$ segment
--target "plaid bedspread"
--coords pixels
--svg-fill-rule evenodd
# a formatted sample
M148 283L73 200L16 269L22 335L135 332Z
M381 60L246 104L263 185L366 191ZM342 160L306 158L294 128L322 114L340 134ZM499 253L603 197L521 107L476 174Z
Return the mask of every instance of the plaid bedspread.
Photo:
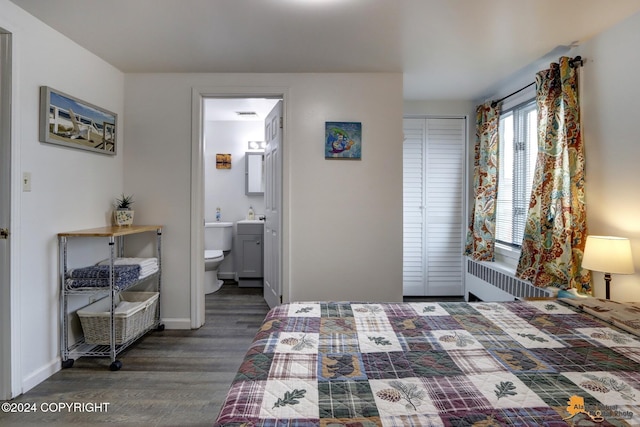
M638 338L575 308L556 301L530 301L498 303L293 303L276 307L268 313L233 382L215 424L219 426L350 426L491 426L640 425L640 342Z

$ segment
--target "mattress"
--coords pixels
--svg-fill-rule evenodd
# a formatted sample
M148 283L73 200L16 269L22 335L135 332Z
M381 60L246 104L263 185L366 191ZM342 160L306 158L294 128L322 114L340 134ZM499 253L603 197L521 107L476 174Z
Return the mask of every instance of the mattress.
M443 302L439 303L375 303L319 302L285 304L270 310L237 371L214 426L363 426L463 426L520 425L524 426L607 425L640 425L640 342L637 337L560 300L490 303Z

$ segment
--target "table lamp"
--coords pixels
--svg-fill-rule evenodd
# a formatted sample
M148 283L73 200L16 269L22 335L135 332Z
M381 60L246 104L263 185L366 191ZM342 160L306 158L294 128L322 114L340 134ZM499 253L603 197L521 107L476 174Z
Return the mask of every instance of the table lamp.
M626 238L610 236L587 236L582 263L582 267L593 271L597 271L605 273L604 277L606 286L606 299L610 299L610 290L611 274L634 274L634 269L630 241Z

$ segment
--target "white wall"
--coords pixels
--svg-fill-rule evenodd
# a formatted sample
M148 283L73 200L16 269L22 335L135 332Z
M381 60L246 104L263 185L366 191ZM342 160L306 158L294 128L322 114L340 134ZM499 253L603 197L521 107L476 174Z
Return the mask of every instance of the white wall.
M208 88L214 94L217 88L254 87L287 87L290 95L285 101L283 212L283 281L285 297L294 300L321 299L358 299L400 301L402 294L402 77L398 74L129 74L125 78L126 134L131 144L126 146L125 185L144 200L145 208L135 214L144 222L157 222L167 225L163 234L164 262L162 309L167 319L187 319L190 311L190 245L196 243L190 241L191 102L192 88ZM363 159L359 161L325 160L323 156L324 122L337 121L362 121L363 131Z
M586 65L580 69L582 82L581 86L583 135L586 153L586 189L587 217L589 234L630 237L636 273L632 275L613 275L611 287L611 298L620 301L640 301L640 172L638 162L640 155L640 135L638 126L640 107L640 85L638 79L640 60L637 49L640 44L640 12L580 46L575 53L586 59ZM602 273L594 273L593 283L596 296L604 298L604 281Z
M290 198L290 300L343 300L402 301L402 76L398 74L349 74L345 75L301 75L292 86L291 121L290 134L287 139L290 151L285 171L289 178ZM323 156L324 126L325 121L362 121L362 161L325 160Z
M473 114L475 110L475 105L472 101L466 100L422 100L418 101L414 100L405 100L403 106L403 113L405 117L416 116L447 116L462 117L470 115L470 118L473 122L475 119Z
M18 330L20 359L13 366L19 366L22 391L28 390L60 368L59 350L58 269L57 233L72 230L106 225L113 200L123 190L123 95L124 75L114 68L48 27L7 0L0 0L0 26L13 34L13 60L14 64L13 87L13 124L12 147L14 151L12 168L13 188L14 217L11 224L13 257L16 270L12 272L12 292L15 299L12 328ZM120 153L116 156L109 156L38 142L39 88L46 85L117 113L119 120L118 140ZM32 192L21 192L20 182L23 172L32 172Z
M204 169L204 218L206 222L215 221L216 208L220 207L223 221L235 222L246 218L249 207L253 207L255 215L264 214L264 196L246 196L245 191L245 154L248 150L247 141L264 141L264 121L206 121L205 126ZM236 270L233 249L225 258L218 268L219 278L233 278ZM232 154L232 169L216 169L216 156L218 154Z

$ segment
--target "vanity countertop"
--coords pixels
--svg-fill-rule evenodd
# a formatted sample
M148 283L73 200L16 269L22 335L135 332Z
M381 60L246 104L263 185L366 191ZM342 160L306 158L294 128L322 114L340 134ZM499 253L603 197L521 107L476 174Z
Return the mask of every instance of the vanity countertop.
M246 220L241 220L237 221L237 224L264 224L264 222L265 221L256 219L257 220L250 220L244 219Z

